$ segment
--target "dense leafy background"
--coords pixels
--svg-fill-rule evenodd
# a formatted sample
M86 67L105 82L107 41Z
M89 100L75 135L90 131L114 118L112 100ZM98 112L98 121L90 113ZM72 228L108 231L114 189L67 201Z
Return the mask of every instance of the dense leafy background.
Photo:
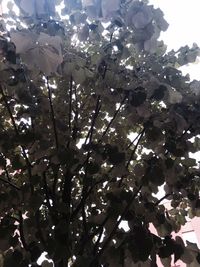
M17 267L38 266L36 263L42 252L46 251L56 267L108 266L117 267L156 266L156 254L160 257L164 265L168 267L173 253L175 261L181 259L192 266L200 266L200 255L197 247L193 244L184 245L180 237L175 240L171 238L172 231L178 232L181 226L185 224L187 215L191 217L200 215L199 187L200 183L198 162L190 156L200 149L200 81L190 81L189 76L183 76L178 68L190 62L194 62L199 54L197 45L181 47L178 51L165 52L167 47L158 38L161 31L165 31L168 26L160 9L155 9L145 1L111 0L67 0L63 2L54 0L15 0L19 13L14 12L14 3L8 2L9 13L1 16L0 59L0 168L0 211L1 215L0 232L0 267ZM161 204L164 198L171 200L172 209L168 210ZM159 187L164 185L166 195L160 200L157 195ZM128 232L118 227L122 221L127 221L130 228ZM149 223L154 225L158 232L158 236L149 232ZM50 267L54 265L46 260L42 263L42 267ZM62 8L60 15L57 11L60 3Z

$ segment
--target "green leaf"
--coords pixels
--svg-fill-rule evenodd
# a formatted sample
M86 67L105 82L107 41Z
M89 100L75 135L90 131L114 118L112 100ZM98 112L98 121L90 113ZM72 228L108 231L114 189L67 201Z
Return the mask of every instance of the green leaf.
M85 72L83 68L78 68L80 69L75 69L72 75L73 75L73 78L77 84L81 84L85 81L86 77L85 76Z
M160 85L156 90L155 88L155 92L154 90L152 97L151 95L151 98L156 100L159 101L163 99L165 94L166 89L167 90L166 86L162 85Z
M4 267L4 258L2 254L0 254L0 267Z
M134 106L135 107L137 107L141 105L145 102L147 94L146 93L144 88L143 87L139 87L137 88L132 92L131 90L131 97L130 104Z
M169 99L169 103L174 104L179 103L181 102L183 97L181 93L177 91L170 89L168 89Z
M0 157L0 167L1 167L5 168L6 164L6 160L1 154Z
M141 6L141 10L132 16L132 21L136 29L139 29L144 28L151 22L153 18L153 14L151 9L150 6L145 6L145 4L142 8Z
M114 153L109 155L109 160L111 164L116 165L117 165L123 162L125 158L125 153L121 152L121 153L119 152L115 154Z
M53 267L53 265L54 267L53 262L50 262L46 260L42 262L41 267Z
M31 196L29 200L29 204L31 209L36 210L42 205L43 200L43 196L38 194L39 193L35 193L35 194Z
M23 160L20 156L21 155L15 155L12 161L12 166L14 170L18 170L23 168L24 166L22 159Z
M101 5L102 10L102 14L104 18L108 18L108 17L113 15L114 13L120 9L120 0L109 0L111 1L102 0Z
M181 257L184 253L184 249L181 245L177 244L174 244L174 256L175 254L174 262L175 262L181 258Z
M9 242L10 246L14 247L15 248L19 243L19 237L16 233L15 236L9 238Z
M89 162L87 165L87 170L89 174L93 174L98 173L99 169L100 171L100 166L96 163L94 162Z

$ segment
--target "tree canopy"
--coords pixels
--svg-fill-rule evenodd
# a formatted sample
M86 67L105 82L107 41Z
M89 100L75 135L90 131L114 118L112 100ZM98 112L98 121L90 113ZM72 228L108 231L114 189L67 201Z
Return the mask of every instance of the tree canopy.
M172 256L194 266L200 266L200 254L198 248L193 243L185 246L181 238L172 239L171 235L173 231L178 232L181 226L185 224L187 216L200 216L200 202L199 195L200 179L199 164L191 155L200 150L200 81L191 81L188 75L183 76L178 67L195 61L200 51L195 43L192 48L185 46L176 51L166 52L166 45L158 40L161 31L167 30L168 25L161 10L155 8L146 1L128 0L16 0L8 2L8 12L1 15L0 60L0 259L0 267L26 267L31 266L54 267L123 267L156 266L156 255L160 257L164 265L168 267ZM43 251L53 263L46 260L40 265L36 263ZM166 198L171 201L171 209L167 210L161 201ZM161 197L157 194L161 185L167 194ZM149 229L152 222L159 235L152 234ZM129 230L125 231L120 225L124 221L128 222Z

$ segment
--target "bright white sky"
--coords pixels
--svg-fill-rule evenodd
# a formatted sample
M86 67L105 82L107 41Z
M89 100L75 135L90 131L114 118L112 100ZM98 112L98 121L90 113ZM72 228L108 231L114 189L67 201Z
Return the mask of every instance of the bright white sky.
M165 18L169 24L169 28L166 32L162 33L161 38L168 46L168 50L172 49L176 50L182 46L187 45L191 46L195 41L200 47L200 0L149 0L149 2L155 6L160 8L165 14ZM200 64L189 64L189 66L182 69L184 74L189 73L192 79L200 80Z

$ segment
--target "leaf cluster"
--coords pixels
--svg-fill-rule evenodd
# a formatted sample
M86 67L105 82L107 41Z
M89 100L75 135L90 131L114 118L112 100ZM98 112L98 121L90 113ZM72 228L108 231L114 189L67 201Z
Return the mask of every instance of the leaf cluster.
M144 1L66 0L60 14L56 11L61 2L57 0L30 1L14 0L19 10L19 14L13 13L13 5L8 6L9 10L8 14L3 14L0 44L0 225L0 267L14 267L39 266L36 261L45 250L48 259L42 263L42 267L52 266L51 260L56 267L106 266L121 267L155 266L156 256L160 257L165 267L170 264L172 255L188 264L199 264L199 250L191 244L185 246L181 238L172 239L171 235L173 231L178 232L188 217L200 216L199 192L200 180L198 164L191 154L199 151L200 145L199 135L200 131L200 81L190 81L189 76L183 76L177 67L195 61L200 49L194 44L192 48L186 47L167 53L165 45L158 39L160 32L166 30L168 25L160 9L156 9ZM166 195L158 198L159 186L164 186ZM16 18L13 28L7 32L6 24L11 23L11 19ZM167 209L162 203L165 198L171 201L171 208ZM121 226L122 221L128 222L129 230L125 231ZM157 231L157 235L152 234L148 228L153 224Z

